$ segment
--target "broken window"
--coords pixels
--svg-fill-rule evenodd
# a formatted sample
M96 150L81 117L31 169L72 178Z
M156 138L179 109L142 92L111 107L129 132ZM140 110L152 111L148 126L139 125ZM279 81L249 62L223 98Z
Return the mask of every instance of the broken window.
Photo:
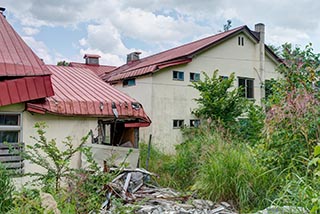
M190 80L191 82L195 82L200 80L200 73L192 73L191 71L190 76Z
M173 80L177 80L182 81L184 80L184 72L182 71L173 71Z
M179 128L183 126L184 124L184 120L173 120L173 128Z
M242 88L242 96L250 99L254 98L254 79L250 78L239 77L238 80L238 86Z

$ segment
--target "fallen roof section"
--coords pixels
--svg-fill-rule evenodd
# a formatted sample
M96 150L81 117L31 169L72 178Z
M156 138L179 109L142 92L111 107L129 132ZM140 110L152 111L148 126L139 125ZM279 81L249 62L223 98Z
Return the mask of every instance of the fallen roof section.
M67 66L53 66L47 66L52 73L52 81L55 94L54 96L46 98L46 102L27 102L27 110L39 113L47 113L70 116L86 116L110 118L117 118L127 120L131 120L135 123L142 123L135 126L148 126L151 122L150 120L144 111L142 105L132 98L116 89L103 81L89 69L71 67Z

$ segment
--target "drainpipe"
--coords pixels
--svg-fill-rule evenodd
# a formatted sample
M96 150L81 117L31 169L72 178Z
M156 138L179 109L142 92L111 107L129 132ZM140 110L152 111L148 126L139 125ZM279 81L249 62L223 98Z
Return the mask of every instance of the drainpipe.
M260 80L261 102L264 97L265 99L265 85L264 87L265 79L265 26L263 23L259 23L255 25L255 31L260 33L259 45L259 68ZM261 103L262 105L262 102Z

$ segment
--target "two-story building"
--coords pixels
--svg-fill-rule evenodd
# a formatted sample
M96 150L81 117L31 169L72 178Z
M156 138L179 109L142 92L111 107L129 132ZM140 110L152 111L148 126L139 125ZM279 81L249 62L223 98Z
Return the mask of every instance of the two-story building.
M210 77L217 68L221 76L228 77L233 71L237 77L233 86L243 86L245 90L244 96L255 101L257 104L261 104L261 100L264 96L264 81L272 78L276 78L280 75L275 71L277 66L280 62L279 58L265 44L265 27L262 23L255 25L255 31L250 30L247 26L242 26L168 50L143 58L139 58L140 52L135 52L127 55L127 63L117 68L113 68L104 73L99 75L103 80L111 84L116 88L128 94L141 102L153 122L151 126L143 130L140 136L146 143L152 133L152 142L159 148L167 152L174 152L174 146L182 141L182 136L179 128L183 125L190 126L194 126L199 123L199 119L190 112L197 107L195 100L200 94L190 86L192 82L203 78L202 72L206 72Z

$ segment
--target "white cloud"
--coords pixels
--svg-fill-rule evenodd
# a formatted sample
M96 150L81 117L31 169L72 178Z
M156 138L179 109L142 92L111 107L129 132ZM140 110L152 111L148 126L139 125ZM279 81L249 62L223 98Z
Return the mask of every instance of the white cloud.
M261 22L266 24L267 43L278 45L285 42L301 43L305 44L311 40L315 43L320 35L320 27L318 21L320 2L308 0L303 1L297 0L258 0L254 1L250 0L237 1L233 0L204 0L200 1L170 0L159 0L155 1L145 0L132 0L128 1L110 0L28 0L20 1L4 0L2 5L8 8L6 13L13 14L20 22L26 35L32 36L38 33L42 26L56 27L54 26L74 27L86 25L87 29L86 35L75 44L70 44L71 48L76 48L79 52L88 50L98 52L108 58L108 62L112 62L116 64L123 62L126 54L142 47L136 46L135 50L125 43L128 38L142 44L144 56L156 51L167 48L207 35L211 35L221 30L227 19L231 19L233 26L245 24L251 27L256 23ZM49 54L45 52L44 44L39 41L34 41L38 46L39 51L50 60ZM55 58L55 52L51 58Z
M118 55L107 53L105 53L97 49L93 49L87 48L89 49L82 49L81 48L80 53L83 57L84 54L89 53L97 54L101 56L100 60L100 64L108 65L119 66L125 63L124 59L120 58Z
M35 28L27 27L23 27L23 32L28 36L33 36L39 33L41 31L39 29Z
M39 57L44 60L45 63L49 64L53 64L54 62L51 55L49 50L45 44L41 41L38 41L33 38L34 37L26 36L22 37L22 38L32 49L37 55Z

